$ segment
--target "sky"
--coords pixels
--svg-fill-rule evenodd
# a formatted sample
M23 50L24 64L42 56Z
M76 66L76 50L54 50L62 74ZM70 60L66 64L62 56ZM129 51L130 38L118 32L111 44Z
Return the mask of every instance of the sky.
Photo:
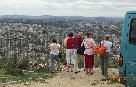
M31 15L36 16L45 15L62 16L80 16L95 17L100 16L117 17L124 17L126 11L132 11L136 10L136 0L0 0L0 15L15 15L13 14L20 15Z

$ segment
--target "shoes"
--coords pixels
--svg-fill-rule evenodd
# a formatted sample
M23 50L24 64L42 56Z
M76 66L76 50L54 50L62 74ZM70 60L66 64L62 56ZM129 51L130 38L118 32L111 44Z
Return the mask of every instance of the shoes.
M74 73L76 74L80 72L81 71L77 71L77 72Z
M69 72L67 69L66 72Z
M76 75L78 72L75 72Z
M95 72L91 72L90 75L91 75Z
M50 72L53 73L55 72Z
M95 73L93 72L86 72L86 75L93 75Z
M90 72L86 72L86 75L90 74L88 73Z
M61 69L57 69L57 71L61 71Z

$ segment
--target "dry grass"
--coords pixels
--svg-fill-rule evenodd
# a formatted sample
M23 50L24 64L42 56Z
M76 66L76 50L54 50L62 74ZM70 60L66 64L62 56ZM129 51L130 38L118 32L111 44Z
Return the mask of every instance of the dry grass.
M119 83L115 81L116 82L112 82L112 80L110 80L104 79L104 78L101 74L101 70L99 68L95 68L94 70L94 74L92 75L85 75L85 72L83 70L77 74L75 74L72 72L65 72L65 68L63 72L62 70L62 73L57 73L57 76L53 78L48 79L43 82L31 82L31 84L29 84L29 87L126 87L124 86ZM25 84L23 83L19 84L15 84L5 85L5 87L28 87L27 85L23 85ZM118 70L114 69L109 69L110 73L110 76L114 76L118 75Z

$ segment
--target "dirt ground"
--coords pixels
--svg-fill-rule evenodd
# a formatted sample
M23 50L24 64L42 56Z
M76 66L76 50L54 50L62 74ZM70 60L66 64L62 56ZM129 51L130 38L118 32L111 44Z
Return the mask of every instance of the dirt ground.
M46 81L38 82L27 82L26 84L22 83L11 84L5 85L1 85L0 87L126 87L122 85L121 84L116 82L117 83L110 83L110 84L106 81L101 80L104 78L101 74L101 72L100 68L95 68L94 70L94 74L92 75L86 75L84 71L83 72L83 68L78 74L74 74L73 72L68 72L62 71L61 73L57 73L57 75L55 77L44 80ZM112 73L114 72L114 74L118 74L118 70L114 69L109 69L109 72Z

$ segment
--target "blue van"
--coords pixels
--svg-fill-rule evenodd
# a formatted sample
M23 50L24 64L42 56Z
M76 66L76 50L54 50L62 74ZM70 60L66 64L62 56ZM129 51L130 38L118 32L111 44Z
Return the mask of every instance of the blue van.
M120 51L119 66L119 74L121 83L128 86L132 87L136 87L136 11L128 11L130 12L126 12L125 17L123 29L122 34L121 42Z

